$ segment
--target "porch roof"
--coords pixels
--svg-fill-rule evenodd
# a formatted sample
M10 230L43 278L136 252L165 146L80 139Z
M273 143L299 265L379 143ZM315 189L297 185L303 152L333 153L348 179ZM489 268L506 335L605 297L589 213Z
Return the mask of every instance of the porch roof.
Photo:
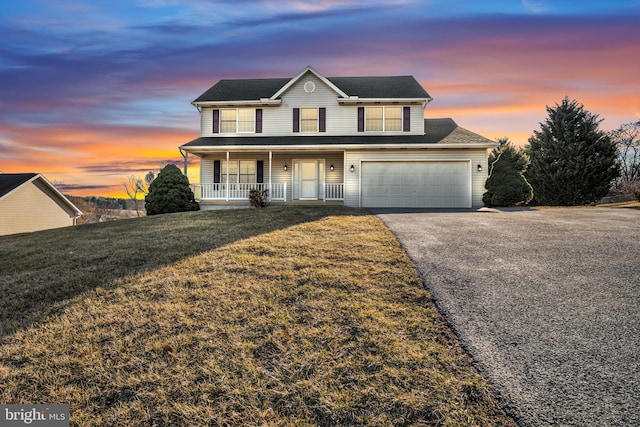
M487 148L497 146L495 142L458 126L453 119L446 118L442 119L424 119L425 133L420 135L368 135L363 133L354 135L308 135L223 137L203 137L197 138L179 147L186 151L196 152L202 150L228 149L232 148L243 149L273 149L300 148L325 149L356 148L372 148L390 146L398 147L435 146L442 148L451 146L456 147L468 147Z

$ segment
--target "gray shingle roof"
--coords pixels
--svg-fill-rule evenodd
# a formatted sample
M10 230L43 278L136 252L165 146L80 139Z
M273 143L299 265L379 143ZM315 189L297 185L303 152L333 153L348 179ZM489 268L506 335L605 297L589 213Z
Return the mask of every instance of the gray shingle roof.
M28 173L8 174L0 173L0 198L31 179L37 175L36 173Z
M269 98L273 95L288 82L291 78L273 78L271 79L245 79L221 80L197 98L194 102L221 101L233 101L256 100L263 98Z
M392 76L388 77L332 77L326 78L349 96L357 96L361 98L415 98L426 99L431 98L421 85L417 82L413 76Z
M413 76L387 76L385 77L326 77L329 81L348 95L363 98L406 98L431 99L429 95ZM258 100L262 98L269 98L275 94L292 79L290 78L272 78L268 79L245 79L221 80L206 91L192 102L212 102Z
M367 135L362 133L350 136L335 136L318 134L314 135L294 136L261 136L239 137L201 137L193 140L182 146L186 148L239 146L266 146L282 145L291 146L313 145L334 146L360 144L366 145L377 144L391 144L399 146L417 144L468 144L472 143L493 144L493 141L458 126L453 119L449 118L441 119L424 119L425 135Z

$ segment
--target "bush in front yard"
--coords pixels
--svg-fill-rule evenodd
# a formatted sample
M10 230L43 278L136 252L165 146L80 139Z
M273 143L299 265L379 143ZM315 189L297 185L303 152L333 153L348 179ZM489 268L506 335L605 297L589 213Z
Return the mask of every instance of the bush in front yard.
M199 210L199 206L195 201L195 197L189 186L189 181L175 165L169 164L163 168L154 181L150 184L148 193L145 199L145 207L148 215L153 215L167 213L194 211Z
M268 198L268 189L261 190L255 189L250 189L249 199L250 203L253 207L260 208L265 207L269 205Z

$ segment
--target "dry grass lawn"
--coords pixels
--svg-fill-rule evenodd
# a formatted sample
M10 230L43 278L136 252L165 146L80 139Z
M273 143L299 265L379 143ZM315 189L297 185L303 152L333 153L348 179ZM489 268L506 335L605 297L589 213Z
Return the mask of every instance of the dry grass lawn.
M275 426L390 425L515 425L500 411L489 390L434 307L413 266L393 236L374 215L344 208L305 208L300 207L173 214L20 235L0 237L0 403L68 403L73 426L266 425Z

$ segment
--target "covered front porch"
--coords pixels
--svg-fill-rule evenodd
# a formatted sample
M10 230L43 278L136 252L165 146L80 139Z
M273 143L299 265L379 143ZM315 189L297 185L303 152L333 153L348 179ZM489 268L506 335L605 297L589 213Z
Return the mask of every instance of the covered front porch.
M302 151L229 152L195 153L200 159L200 182L190 184L198 203L248 201L251 189L267 190L269 200L276 202L311 201L335 202L344 200L344 152L340 151L314 152Z

